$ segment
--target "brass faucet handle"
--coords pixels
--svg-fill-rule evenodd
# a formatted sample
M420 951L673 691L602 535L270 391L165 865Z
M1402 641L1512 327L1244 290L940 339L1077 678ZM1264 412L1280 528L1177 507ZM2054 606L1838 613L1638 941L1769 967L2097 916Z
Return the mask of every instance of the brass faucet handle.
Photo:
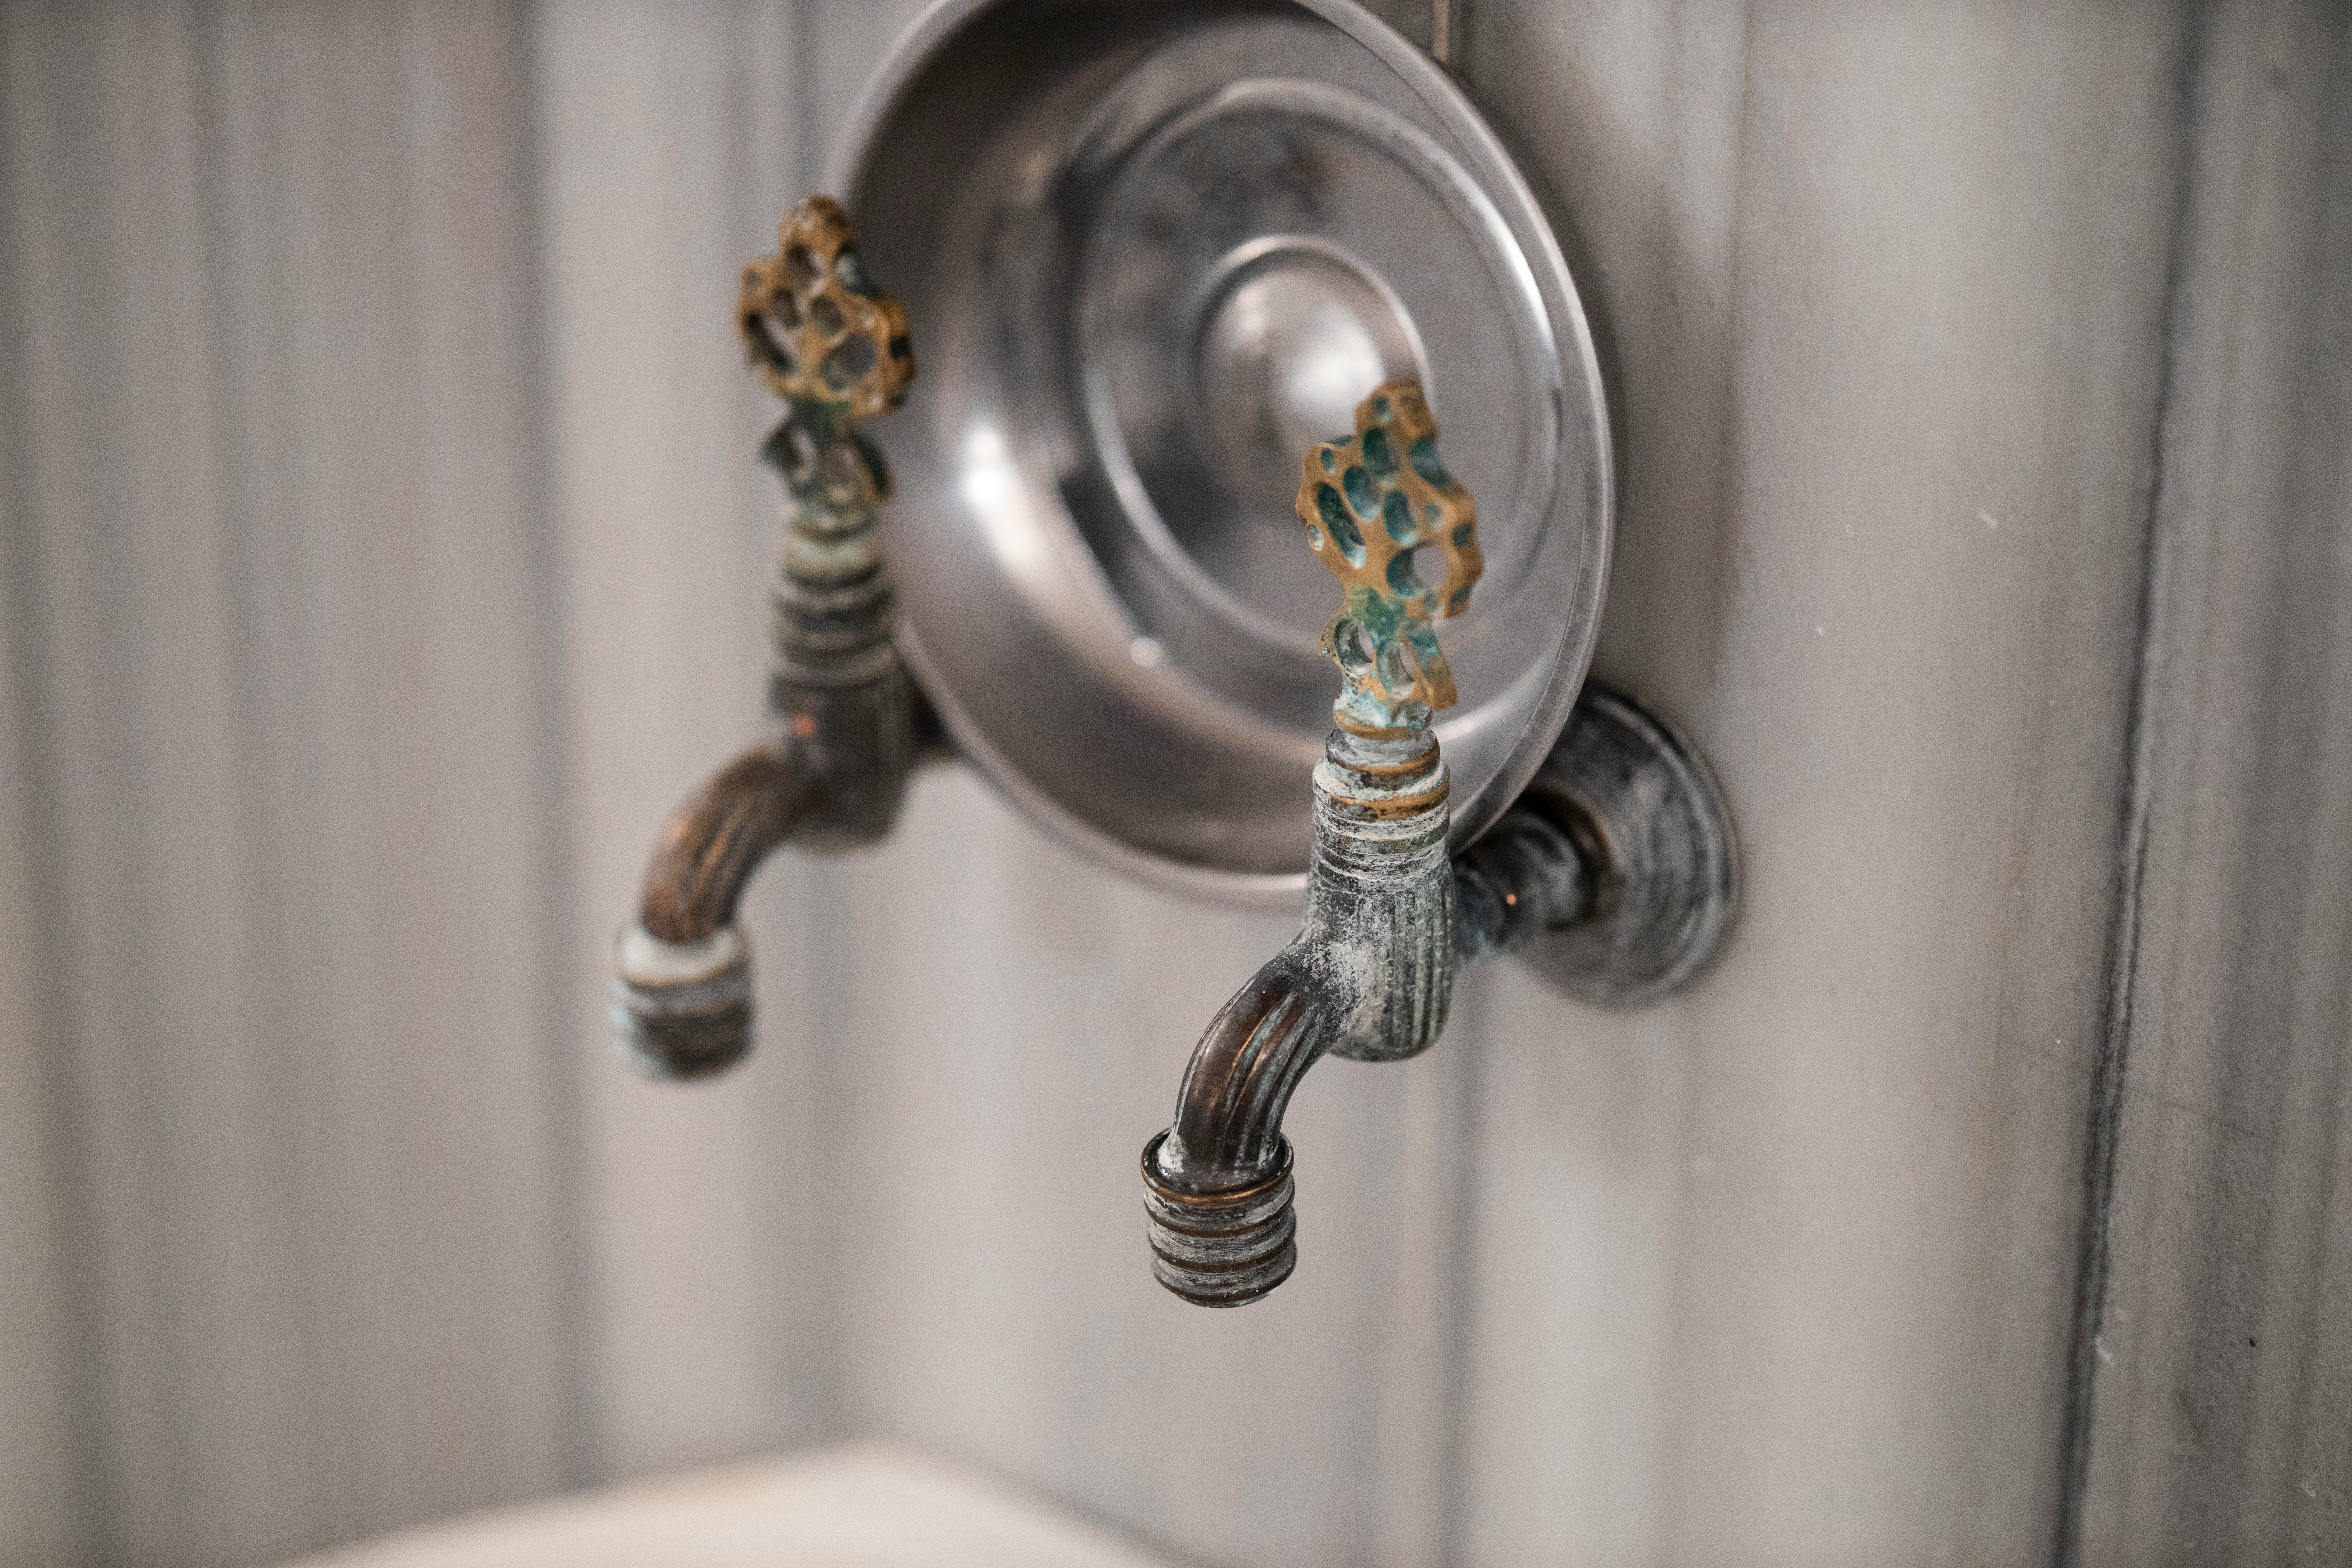
M775 395L791 402L824 404L853 418L870 417L898 406L917 373L905 310L901 303L875 286L863 268L855 226L840 205L826 195L814 195L798 202L780 225L777 254L753 261L744 271L737 318L754 373Z
M1354 437L1316 445L1306 454L1296 506L1309 544L1339 581L1346 599L1323 633L1323 648L1339 666L1346 684L1334 713L1349 727L1362 730L1417 730L1426 726L1432 710L1451 707L1458 700L1452 673L1435 637L1432 622L1463 613L1483 568L1474 497L1445 468L1437 452L1438 429L1417 383L1401 379L1384 384L1357 407Z

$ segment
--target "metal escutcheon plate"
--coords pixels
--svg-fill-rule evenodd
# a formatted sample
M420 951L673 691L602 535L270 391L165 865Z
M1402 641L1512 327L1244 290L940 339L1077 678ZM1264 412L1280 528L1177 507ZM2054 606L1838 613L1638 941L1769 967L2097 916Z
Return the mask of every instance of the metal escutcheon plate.
M1551 983L1589 1003L1620 1008L1646 1006L1686 990L1718 957L1740 903L1740 865L1732 816L1721 788L1698 749L1676 725L1639 699L1596 681L1586 684L1569 723L1520 801L1567 828L1599 877L1587 916L1570 928L1540 934L1518 955Z
M1614 504L1612 436L1599 354L1545 205L1474 107L1438 66L1347 0L1166 5L1124 0L945 0L913 27L866 90L828 183L859 217L867 263L908 304L925 363L905 413L882 433L898 483L886 525L905 606L901 646L961 747L1024 808L1086 851L1163 885L1242 902L1296 908L1310 853L1309 774L1328 731L1339 679L1316 642L1338 599L1291 511L1302 452L1352 426L1352 406L1383 379L1418 377L1441 426L1448 464L1477 497L1488 567L1468 613L1440 628L1463 698L1437 727L1454 778L1453 844L1463 847L1504 811L1549 753L1584 678L1604 590Z

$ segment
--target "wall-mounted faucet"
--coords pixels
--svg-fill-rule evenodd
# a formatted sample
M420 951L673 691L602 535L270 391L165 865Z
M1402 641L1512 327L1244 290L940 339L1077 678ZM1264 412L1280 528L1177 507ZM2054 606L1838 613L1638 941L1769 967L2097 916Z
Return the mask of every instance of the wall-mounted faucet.
M1309 545L1339 579L1346 599L1323 635L1342 682L1323 760L1312 772L1314 844L1302 929L1213 1018L1190 1059L1172 1125L1148 1143L1141 1159L1155 1276L1172 1292L1201 1306L1240 1306L1271 1293L1297 1267L1291 1149L1280 1124L1301 1078L1327 1052L1360 1060L1402 1060L1429 1048L1445 1025L1456 965L1549 942L1554 976L1600 1001L1648 1001L1683 985L1714 955L1736 900L1736 860L1722 800L1695 752L1664 722L1622 695L1594 689L1536 784L1478 842L1448 862L1449 774L1430 720L1455 700L1454 683L1433 625L1464 610L1481 569L1473 500L1439 460L1435 427L1416 384L1391 381L1358 406L1356 436L1309 448L1296 507ZM1445 566L1434 582L1420 564L1434 556Z
M734 910L755 867L781 843L837 849L887 831L918 755L941 732L1034 821L1104 864L1187 894L1305 911L1299 935L1235 994L1198 1041L1172 1122L1142 1158L1157 1278L1190 1301L1236 1306L1271 1292L1297 1266L1286 1105L1321 1055L1398 1060L1438 1040L1459 964L1510 952L1585 1000L1624 1006L1671 995L1712 961L1738 904L1738 858L1723 796L1690 742L1645 703L1587 679L1609 578L1621 454L1602 346L1546 199L1448 75L1351 0L1266 6L1139 6L1118 0L962 0L929 12L851 110L827 183L862 211L863 236L824 197L793 209L775 255L747 270L739 322L755 371L789 405L765 452L790 489L790 527L775 580L767 734L672 816L613 957L612 1024L630 1062L652 1077L701 1077L740 1059L751 1041L750 963ZM914 372L902 309L867 280L865 256L902 281L939 373L896 436L904 600L895 599L872 530L889 474L856 422L898 405ZM1494 504L1483 556L1475 501L1440 457L1424 385L1453 400L1454 460ZM1477 606L1444 649L1434 626L1469 609ZM1341 584L1338 616L1312 555Z
M764 857L784 843L828 851L874 842L893 826L912 766L937 730L894 647L894 593L873 528L891 481L881 452L857 430L856 420L897 408L916 372L904 309L866 277L850 219L834 201L818 195L799 203L780 226L778 252L745 268L737 321L755 374L788 405L762 452L788 487L787 528L771 589L772 656L763 739L722 767L663 825L646 877L637 917L616 936L612 953L611 1026L629 1064L651 1078L692 1079L724 1070L750 1050L751 1004L749 951L735 917L741 890Z

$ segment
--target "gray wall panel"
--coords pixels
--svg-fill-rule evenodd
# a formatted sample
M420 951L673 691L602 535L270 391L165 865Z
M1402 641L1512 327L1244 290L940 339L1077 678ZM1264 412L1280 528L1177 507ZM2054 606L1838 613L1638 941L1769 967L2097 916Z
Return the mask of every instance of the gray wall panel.
M1724 967L1685 1002L1628 1019L1566 1008L1512 981L1496 1014L1482 1139L1468 1542L1474 1561L2024 1562L2047 1552L2054 1513L2084 1063L2096 1030L2132 655L2142 479L2158 366L2177 18L2142 9L1990 7L1918 12L1480 4L1465 17L1458 66L1531 148L1591 250L1591 285L1617 339L1631 449L1621 542L1598 666L1691 722L1727 783L1746 845L1749 902Z
M2195 133L2171 338L2172 395L2159 445L2141 766L2147 837L2134 945L2123 954L2126 1013L2105 1103L2116 1164L2092 1176L2098 1204L2085 1248L2105 1282L2081 1359L2088 1444L2077 1548L2082 1563L2336 1562L2352 1544L2352 1152L2346 1131L2352 1025L2352 486L2344 437L2352 404L2352 27L2335 7L2286 4L2219 5L2206 21L2185 108Z
M6 11L5 119L26 469L11 487L31 513L9 525L46 641L22 669L58 888L51 978L71 1116L68 1216L90 1293L79 1310L93 1465L79 1503L102 1561L244 1563L373 1527L562 1484L578 1377L561 1323L558 1097L551 1093L541 709L520 95L524 61L512 14L493 7L13 6Z
M46 827L45 774L33 761L46 747L31 674L43 657L47 622L34 591L29 416L22 357L21 293L13 276L19 251L14 231L20 219L10 162L0 157L0 1563L18 1568L80 1560L89 1456L73 1394L79 1341L74 1321L81 1298L70 1246L70 1123L62 1085L68 1070L52 976L59 953L53 922L45 917L58 878Z

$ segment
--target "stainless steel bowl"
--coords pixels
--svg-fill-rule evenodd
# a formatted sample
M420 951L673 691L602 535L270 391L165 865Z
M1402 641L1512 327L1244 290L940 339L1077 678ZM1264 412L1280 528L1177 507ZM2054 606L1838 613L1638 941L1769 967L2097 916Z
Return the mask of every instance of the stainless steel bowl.
M1444 461L1477 495L1487 569L1468 613L1439 628L1463 696L1437 727L1454 779L1453 843L1465 845L1499 815L1538 767L1566 719L1588 664L1605 584L1614 504L1609 416L1595 342L1544 205L1486 122L1442 69L1387 26L1348 0L943 0L902 39L861 98L827 183L858 217L867 264L908 306L923 368L905 411L880 430L898 483L886 527L904 602L903 648L961 745L1017 804L1084 850L1162 885L1255 905L1297 904L1309 856L1309 773L1328 730L1339 677L1317 644L1339 595L1291 513L1301 455L1310 442L1352 429L1352 406L1385 378L1417 376L1441 425Z

